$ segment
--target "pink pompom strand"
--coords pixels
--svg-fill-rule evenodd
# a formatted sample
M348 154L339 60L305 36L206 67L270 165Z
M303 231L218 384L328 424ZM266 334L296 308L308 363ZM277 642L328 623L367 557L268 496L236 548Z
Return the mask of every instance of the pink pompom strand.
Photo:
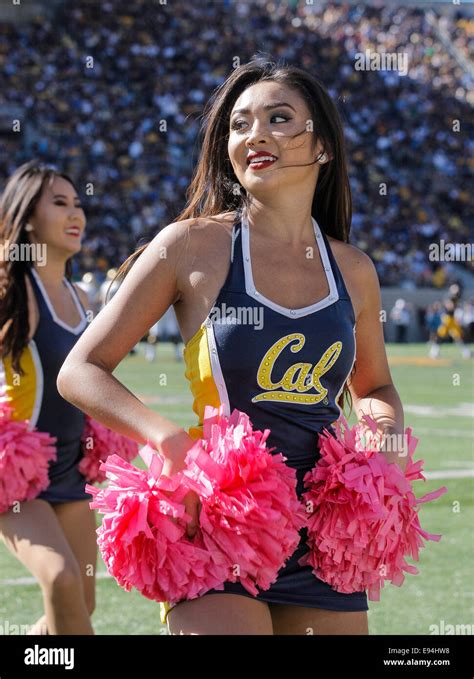
M205 544L211 549L218 548L228 557L230 568L226 580L233 582L239 581L253 596L258 594L257 587L266 591L276 579L278 572L297 547L300 539L298 531L305 525L306 513L296 494L296 470L284 464L286 459L281 453L272 455L265 442L271 430L253 431L249 416L235 408L229 418L222 415L223 405L218 410L206 405L203 423L203 435L188 452L185 460L187 467L182 473L190 487L198 494L202 505L200 512L200 526Z
M139 451L139 447L137 443L131 439L112 430L87 415L86 416L86 424L81 439L82 445L83 457L79 464L79 470L84 476L89 483L102 483L106 478L105 473L101 468L101 463L105 461L111 454L115 454L129 462L136 458Z
M140 471L114 455L101 465L109 481L107 488L85 487L95 497L91 506L105 515L98 531L98 544L108 570L127 591L133 586L150 599L174 602L199 596L211 589L222 589L225 581L239 581L254 595L258 593L256 585L266 590L276 578L278 572L299 542L299 531L307 517L296 495L296 472L285 465L282 455L272 456L264 444L269 432L253 432L248 416L235 410L229 419L223 417L222 410L207 406L204 415L204 438L196 441L186 455L186 469L168 478L161 474L163 461L148 445L139 452L149 469ZM192 540L186 536L186 525L192 518L185 513L183 499L191 490L196 491L201 503L198 529Z
M405 561L407 555L418 561L419 549L425 546L422 539L439 541L441 535L432 535L421 529L417 509L418 504L436 499L448 490L443 487L419 499L415 497L411 484L413 480L425 478L421 472L424 461L413 462L413 453L419 440L411 435L412 429L407 427L404 434L408 457L406 471L402 470L396 463L389 463L372 438L368 446L362 444L364 426L360 423L351 428L342 415L336 424L335 437L325 430L320 434L320 447L321 457L314 468L304 476L304 480L307 490L301 497L310 511L308 522L308 545L311 550L299 560L300 565L311 565L315 575L339 592L348 593L367 590L369 600L379 600L381 587L386 579L399 587L404 581L404 571L417 575L418 569ZM368 416L363 417L373 434L377 429L376 422Z
M37 497L50 483L48 474L50 461L55 460L57 455L55 444L57 439L44 432L40 432L27 420L14 420L12 416L13 410L4 400L0 400L0 513L7 511L14 503L31 500Z
M109 481L106 488L100 489L86 484L86 491L95 496L90 505L104 515L101 525L97 530L99 549L109 572L127 592L134 587L147 598L158 601L178 601L184 597L195 598L209 589L221 585L223 573L203 545L198 534L191 541L186 534L186 523L190 521L182 501L188 490L174 478L160 477L162 462L156 452L146 448L142 450L144 459L151 467L147 470L138 469L118 456L113 454L101 465Z

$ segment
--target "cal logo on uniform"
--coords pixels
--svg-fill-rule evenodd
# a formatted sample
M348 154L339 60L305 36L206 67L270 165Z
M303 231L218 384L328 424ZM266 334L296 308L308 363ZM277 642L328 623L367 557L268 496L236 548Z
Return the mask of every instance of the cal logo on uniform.
M294 353L300 352L306 341L304 334L299 333L291 333L279 339L268 349L259 365L257 373L257 381L260 387L266 390L252 398L252 402L265 401L286 401L307 404L315 404L324 399L329 391L321 385L320 379L336 362L342 350L342 342L338 341L332 343L314 366L310 363L296 362L286 370L282 379L276 382L272 382L272 372L275 367L282 352L288 349ZM305 394L312 389L317 393Z

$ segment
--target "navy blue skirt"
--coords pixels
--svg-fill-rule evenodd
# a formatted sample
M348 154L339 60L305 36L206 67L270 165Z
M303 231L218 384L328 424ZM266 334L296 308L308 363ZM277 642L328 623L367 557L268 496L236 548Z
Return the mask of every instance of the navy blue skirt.
M241 594L263 602L281 604L290 604L336 611L344 611L351 612L368 610L368 603L367 594L365 590L348 594L338 592L329 585L315 576L310 565L302 566L298 564L298 560L310 550L307 544L307 529L303 528L299 531L301 538L297 548L278 573L277 579L268 590L259 590L259 594L255 596L248 592L241 583L224 582L224 590L212 589L205 593L224 593ZM296 470L297 482L296 489L299 498L304 489L303 476L315 465L314 460L307 466Z
M62 503L81 500L92 500L92 496L85 491L86 479L79 471L78 466L83 456L82 445L80 441L76 439L67 443L62 443L57 448L57 461L50 461L49 470L50 485L36 497L42 499L52 504Z

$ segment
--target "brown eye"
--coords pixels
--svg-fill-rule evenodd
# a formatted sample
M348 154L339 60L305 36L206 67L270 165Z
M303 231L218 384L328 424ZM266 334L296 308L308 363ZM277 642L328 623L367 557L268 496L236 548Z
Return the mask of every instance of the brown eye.
M272 114L271 119L276 118L283 118L285 123L286 122L292 119L283 114ZM232 123L231 128L232 129L240 129L240 123L245 123L245 121L241 120L237 120Z

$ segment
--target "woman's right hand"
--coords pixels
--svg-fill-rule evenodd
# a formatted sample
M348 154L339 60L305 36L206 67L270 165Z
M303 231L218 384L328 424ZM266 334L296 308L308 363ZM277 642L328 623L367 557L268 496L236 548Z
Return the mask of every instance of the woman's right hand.
M194 445L195 441L188 435L183 428L162 440L159 447L164 459L162 474L170 477L186 468L185 460L188 450ZM194 491L189 491L183 499L183 503L187 514L191 516L191 522L187 524L186 529L188 537L192 538L196 534L199 524L199 512L201 507L201 503L198 494ZM176 519L170 518L176 523Z
M189 538L193 538L197 531L199 526L199 515L201 507L201 503L199 497L196 492L190 490L183 500L183 503L186 509L186 513L191 516L191 522L187 524L186 529L187 534Z

